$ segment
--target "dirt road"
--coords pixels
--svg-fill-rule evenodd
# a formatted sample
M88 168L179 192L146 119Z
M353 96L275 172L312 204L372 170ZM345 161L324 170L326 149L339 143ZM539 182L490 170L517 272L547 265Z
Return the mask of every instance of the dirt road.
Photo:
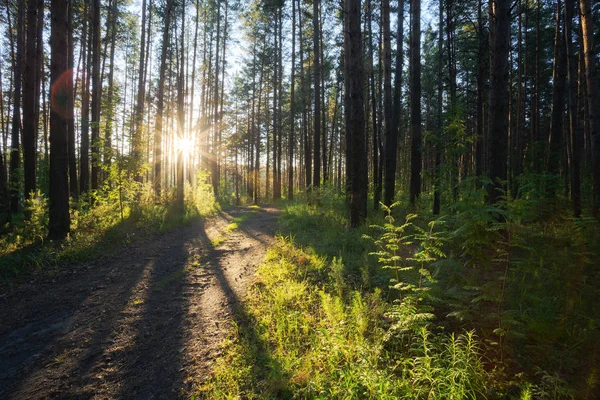
M97 262L65 269L50 281L31 283L0 299L0 399L162 399L187 398L207 376L235 314L236 306L243 297L256 268L263 260L276 228L277 210L270 208L253 209L239 207L206 221L199 221L129 247ZM242 220L237 229L227 228L235 218Z

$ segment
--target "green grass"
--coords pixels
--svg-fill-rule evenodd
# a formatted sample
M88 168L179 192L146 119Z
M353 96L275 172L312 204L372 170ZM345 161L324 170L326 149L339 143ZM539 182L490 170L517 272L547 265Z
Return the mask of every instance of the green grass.
M269 250L265 264L259 269L244 310L237 317L237 327L223 347L224 355L218 360L214 375L200 392L200 398L392 398L437 399L488 398L529 399L595 398L599 394L598 348L600 317L596 303L599 294L600 228L590 217L576 220L569 217L568 203L555 203L552 214L540 213L539 208L544 206L534 199L509 200L507 221L498 223L494 216L498 211L484 204L482 191L466 194L446 215L437 220L427 211L412 208L419 214L405 231L397 231L411 243L400 251L398 260L409 268L383 269L377 260L392 260L381 255L369 256L376 248L364 235L376 238L395 229L375 230L368 225L383 225L383 213L378 213L364 226L356 230L349 229L342 197L321 197L319 207L299 203L286 203L280 221L281 238ZM390 289L390 278L398 278L409 284L407 293ZM404 202L394 210L396 227L404 220L408 208Z
M214 375L197 395L202 398L246 398L251 399L278 398L361 398L384 399L407 398L448 398L452 399L475 398L485 394L486 374L481 357L481 344L471 332L458 335L435 333L424 327L404 332L391 332L389 312L393 309L383 292L371 284L372 262L368 261L369 242L361 238L361 233L345 228L345 220L338 214L293 203L285 209L281 219L282 231L295 234L294 239L279 237L276 244L269 249L265 263L258 269L256 280L247 297L246 307L237 317L237 328L223 345L224 355L217 360Z
M98 197L92 205L84 199L71 207L71 233L61 244L46 241L48 219L46 199L40 195L29 204L31 216L29 220L4 228L8 231L0 237L0 286L11 286L35 272L53 273L62 265L93 259L156 233L165 231L216 213L219 206L215 200L210 187L198 184L194 189L186 186L186 202L184 211L171 206L170 196L164 203L154 204L151 188L145 187L127 195L122 204L114 198L114 192L110 192L104 197Z

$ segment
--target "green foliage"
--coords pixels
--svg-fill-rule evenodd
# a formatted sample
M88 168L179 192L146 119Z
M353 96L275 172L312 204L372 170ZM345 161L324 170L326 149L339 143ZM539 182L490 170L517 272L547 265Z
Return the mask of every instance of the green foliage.
M425 307L418 302L425 291L410 290L399 305L391 304L384 299L385 292L377 288L367 291L356 290L356 282L346 279L345 256L327 254L335 238L347 254L366 254L373 249L352 230L342 230L344 219L332 211L291 204L283 214L282 225L296 234L295 238L281 238L269 249L265 263L259 267L256 280L247 299L247 308L238 316L236 329L224 346L224 354L217 362L214 375L202 389L199 396L206 398L288 398L445 399L479 398L485 395L485 386L488 375L483 367L481 344L472 332L455 336L431 331L419 316ZM416 266L412 272L419 276L439 251L440 244L432 228L426 231L415 229L411 239L422 246L414 254L397 260L388 254L382 257L397 265L405 263ZM390 332L397 330L401 323L407 327L409 345L403 349L390 347ZM393 249L404 238L404 232L395 230L392 219L388 219L389 226L383 228L386 239L381 242ZM352 253L344 244L355 242L361 246ZM360 262L368 262L368 257L358 256ZM299 238L312 245L300 246ZM329 226L316 222L329 222Z
M153 189L150 184L140 184L132 180L123 167L126 160L116 160L107 172L108 178L105 180L103 190L82 196L71 204L71 233L63 243L50 243L46 241L48 220L47 198L39 192L26 204L27 219L10 227L5 227L6 233L0 239L0 284L10 284L32 272L44 269L51 271L57 268L62 264L90 259L100 256L116 246L123 246L147 236L213 213L217 208L212 189L201 175L195 185L186 185L185 190L186 196L185 209L183 213L171 206L174 194L168 194L166 203L155 203Z

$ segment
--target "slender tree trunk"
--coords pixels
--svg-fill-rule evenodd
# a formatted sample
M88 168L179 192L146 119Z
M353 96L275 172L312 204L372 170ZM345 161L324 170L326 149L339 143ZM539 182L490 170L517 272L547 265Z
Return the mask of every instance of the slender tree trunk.
M348 178L352 179L350 202L350 223L352 227L357 227L365 220L367 212L367 173L366 142L364 126L363 81L362 41L360 26L360 0L345 0L344 15L344 71L346 94L345 98L348 118L346 124L346 136L351 140L351 174Z
M579 0L580 5L581 21L583 36L583 46L587 86L587 97L591 144L593 189L592 212L596 219L600 220L600 95L598 91L596 72L596 56L594 44L594 35L592 13L591 0Z
M170 39L169 35L171 22L171 16L173 5L173 0L167 0L164 21L161 55L157 96L157 108L155 125L154 144L154 185L155 195L157 199L161 199L162 183L162 136L163 122L164 100L164 89L166 70L167 67L166 62Z
M177 82L177 100L178 122L176 153L176 205L181 213L184 211L184 153L184 149L181 147L185 136L185 111L184 96L185 92L184 73L184 50L185 14L185 6L182 6L182 11L180 45L180 57L178 57L178 62L180 67Z
M563 122L565 102L566 64L564 36L561 29L561 1L557 1L556 18L554 54L553 83L552 108L550 130L550 145L548 163L548 172L558 176L560 172L561 158L564 147L563 132ZM557 193L558 188L553 185L547 189Z
M82 89L81 121L80 156L80 193L86 193L89 189L89 180L90 176L89 165L89 114L90 110L89 97L90 69L91 65L91 33L88 28L89 24L84 21L82 47L83 72ZM86 3L85 10L86 20L89 8Z
M70 97L68 125L68 143L69 165L69 180L70 196L76 200L79 194L77 172L76 144L74 110L74 104L76 88L72 97ZM68 3L68 48L68 68L72 71L74 71L74 52L73 15L73 0L69 0ZM86 46L82 41L81 46L82 48ZM43 9L43 1L39 1L42 3L42 11ZM72 76L76 76L74 72Z
M214 157L211 162L211 170L213 190L216 196L219 192L219 180L220 180L218 172L219 154L220 150L218 147L218 137L220 128L219 123L218 109L219 99L219 66L220 50L221 28L221 2L217 2L217 16L216 37L215 66L214 89L214 104L213 139L213 155Z
M321 94L321 77L320 52L319 48L320 44L319 35L319 12L320 0L313 0L313 45L314 49L313 54L314 61L313 65L314 79L314 113L313 117L314 127L314 158L313 181L313 187L317 189L320 185L321 173ZM360 20L358 20L359 25L358 29L360 30Z
M295 35L296 27L296 5L295 0L292 0L292 32L291 77L290 100L290 123L289 146L288 184L288 198L293 201L294 195L294 187L293 183L294 173L294 157L295 135L295 45L296 39Z
M485 173L483 152L484 153L484 96L485 74L485 42L484 23L482 9L482 0L478 0L478 26L477 30L478 38L478 52L477 81L476 122L477 128L476 147L475 151L476 151L475 169L477 177L482 177Z
M91 190L99 190L100 154L100 144L99 131L101 104L101 85L100 62L100 54L101 50L100 41L100 0L93 0L92 5L92 75L91 124L91 150L92 156L91 179Z
M9 186L10 196L10 209L12 213L16 213L19 209L20 163L20 144L21 108L21 86L22 81L21 72L21 68L23 56L24 38L24 18L25 0L18 0L17 22L16 51L14 59L14 94L12 124L10 162L10 182Z
M109 174L112 161L112 134L115 110L114 100L114 79L115 57L115 52L117 33L117 24L118 14L117 2L113 0L110 15L111 19L110 38L110 50L109 61L110 63L108 75L108 87L107 94L106 119L104 143L104 164Z
M279 87L278 82L279 72L278 61L278 19L279 9L275 13L273 36L274 42L274 48L275 62L273 68L273 143L272 147L273 157L272 155L273 166L272 170L273 176L273 201L280 199L280 189L278 179L277 163L278 137L279 132L278 117L278 108L277 104L279 99L277 92Z
M441 153L442 149L444 128L443 125L443 83L442 79L443 63L443 0L440 0L439 5L439 23L438 46L438 76L437 99L437 140L435 144L435 155L434 178L434 188L433 215L439 215L441 206L440 175L441 175ZM481 15L481 0L479 0L479 12ZM480 59L479 64L483 61ZM479 65L478 70L482 67Z
M142 129L144 114L145 90L146 86L145 82L146 42L146 0L143 0L142 5L142 24L141 31L140 54L140 61L138 73L138 82L137 97L135 115L135 129L132 141L132 158L131 171L134 173L135 181L140 182L142 181L141 173L142 133Z
M384 89L383 87L384 110L385 134L386 152L386 156L385 160L389 162L389 159L394 151L390 150L390 155L388 156L388 151L387 147L395 146L395 139L396 133L392 121L392 98L391 75L391 43L390 20L390 9L389 0L382 0L382 7L383 55ZM395 172L387 171L389 167L386 162L386 176L391 172L392 176L391 179L395 179Z
M578 218L581 214L581 187L580 168L581 140L578 117L578 58L575 52L573 42L573 19L575 7L575 0L565 0L565 33L564 38L566 47L568 70L568 95L569 127L571 146L571 152L570 175L572 208L574 217Z
M421 78L420 49L421 42L420 25L421 4L420 0L411 0L412 23L410 48L411 68L410 84L411 96L411 134L412 138L411 151L411 162L410 201L413 206L420 195L421 185L422 149L421 124Z
M29 199L36 189L36 160L37 156L36 151L37 140L36 135L37 131L39 102L38 92L36 88L38 70L37 51L37 24L38 0L28 0L27 11L27 35L26 54L23 84L23 129L22 133L23 145L24 185L24 192L25 200Z
M70 231L69 198L68 167L68 151L67 120L61 113L59 107L52 107L50 121L50 169L49 192L49 239L58 240L64 239ZM50 39L51 53L51 83L52 91L51 96L54 104L68 102L72 94L72 75L64 72L68 70L68 56L67 52L68 46L68 0L51 0L51 35Z
M508 60L510 29L510 0L490 0L490 27L489 31L490 53L490 79L489 112L489 129L490 149L494 149L488 155L490 162L490 178L492 182L488 187L488 202L493 205L499 202L507 175L508 111L508 85L509 65Z

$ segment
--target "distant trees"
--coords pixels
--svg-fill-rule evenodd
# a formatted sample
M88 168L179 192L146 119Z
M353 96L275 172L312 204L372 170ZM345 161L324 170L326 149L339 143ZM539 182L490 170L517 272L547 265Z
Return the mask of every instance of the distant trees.
M351 225L355 226L365 219L367 200L377 210L380 201L389 206L405 192L411 205L430 200L434 214L440 214L488 181L488 202L497 204L500 199L544 194L544 200L570 199L574 216L600 213L599 130L597 80L598 53L593 28L598 22L590 0L563 0L550 6L548 2L441 0L438 18L422 30L421 1L410 0L410 24L404 0L360 1L249 1L245 3L209 1L141 1L134 12L120 0L95 0L88 2L66 1L66 69L73 71L71 102L60 115L67 123L67 167L70 197L85 202L109 194L123 178L137 181L134 187L153 188L155 202L181 201L185 182L196 183L195 170L204 169L216 195L256 202L289 198L312 189L311 200L346 188ZM49 160L56 160L56 130L52 133L52 85L47 85L48 63L43 40L52 30L42 0L0 1L0 29L6 36L0 57L0 223L9 222L11 214L20 213L34 192L51 198ZM232 29L238 29L242 44L231 41ZM161 35L158 46L151 38L157 29ZM184 169L182 145L188 158Z

